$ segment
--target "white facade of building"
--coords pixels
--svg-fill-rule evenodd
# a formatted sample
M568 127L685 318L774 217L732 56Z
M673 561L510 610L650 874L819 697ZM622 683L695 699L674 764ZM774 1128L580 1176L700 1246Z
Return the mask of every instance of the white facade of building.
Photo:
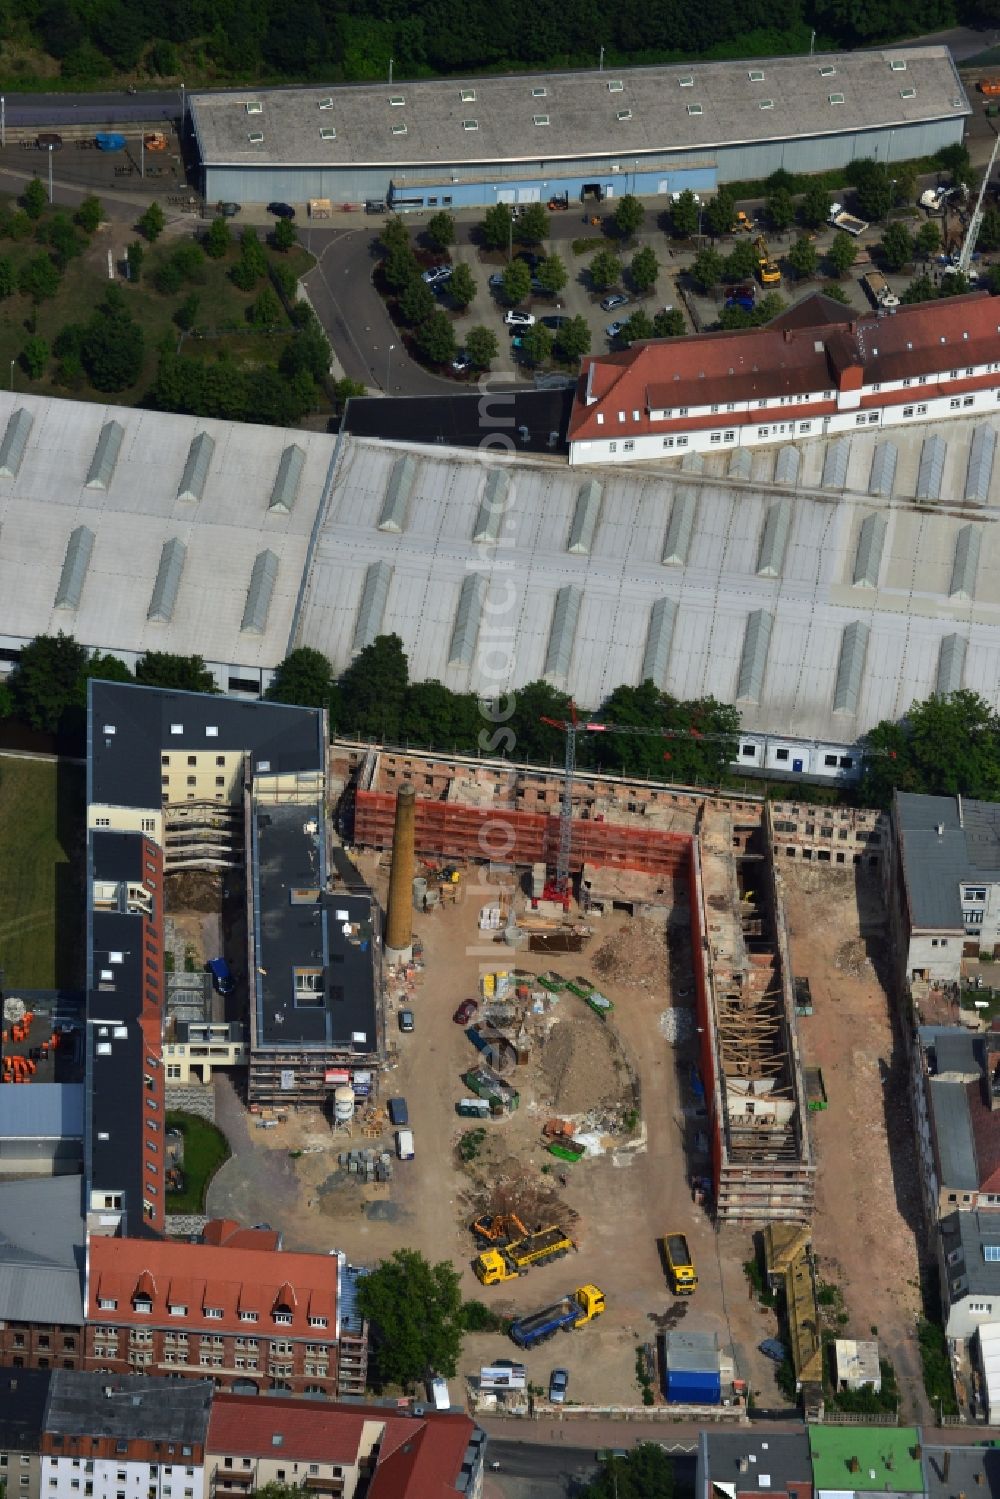
M43 1455L41 1461L41 1499L205 1499L204 1465L138 1461L124 1454L118 1459L96 1457L91 1459Z

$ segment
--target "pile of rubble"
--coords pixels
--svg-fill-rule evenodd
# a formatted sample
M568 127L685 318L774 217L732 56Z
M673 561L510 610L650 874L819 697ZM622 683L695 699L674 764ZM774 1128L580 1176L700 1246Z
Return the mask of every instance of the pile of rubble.
M666 986L669 960L666 923L638 918L624 924L601 944L592 955L591 962L594 969L603 977L625 986L650 988Z

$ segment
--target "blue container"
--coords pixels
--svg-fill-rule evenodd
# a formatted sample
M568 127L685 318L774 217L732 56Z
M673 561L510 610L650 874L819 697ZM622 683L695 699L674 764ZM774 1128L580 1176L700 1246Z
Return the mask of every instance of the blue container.
M674 1370L667 1373L667 1403L682 1404L715 1405L721 1404L721 1379L718 1371Z
M95 137L95 144L98 150L113 152L123 150L126 143L124 135L114 132L98 132Z

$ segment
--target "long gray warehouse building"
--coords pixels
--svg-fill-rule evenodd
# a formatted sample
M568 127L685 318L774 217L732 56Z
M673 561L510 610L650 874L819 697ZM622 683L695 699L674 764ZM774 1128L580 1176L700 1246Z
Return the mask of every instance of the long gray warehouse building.
M947 47L919 46L889 50L605 71L573 72L316 88L201 93L190 96L191 118L202 161L206 199L254 203L282 199L301 204L316 198L354 204L375 198L399 209L536 201L567 192L572 200L594 187L610 198L629 190L648 196L689 189L710 193L723 183L762 178L779 168L801 173L829 169L863 156L894 162L924 156L961 140L970 106Z

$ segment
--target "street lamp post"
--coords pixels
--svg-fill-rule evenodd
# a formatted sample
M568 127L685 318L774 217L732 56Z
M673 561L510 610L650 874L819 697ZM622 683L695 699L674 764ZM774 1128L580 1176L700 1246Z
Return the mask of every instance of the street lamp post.
M15 359L10 359L10 390L12 393L13 390Z
M5 137L5 96L0 95L0 147L5 147L6 142Z
M385 390L387 394L389 389L391 365L391 355L395 348L394 344L390 343L387 348L386 371Z
M48 147L48 199L50 206L53 201L53 169L52 165L53 157L53 147L50 143Z
M181 101L180 139L183 144L185 127L186 113L186 104L185 85L183 80L180 85Z

